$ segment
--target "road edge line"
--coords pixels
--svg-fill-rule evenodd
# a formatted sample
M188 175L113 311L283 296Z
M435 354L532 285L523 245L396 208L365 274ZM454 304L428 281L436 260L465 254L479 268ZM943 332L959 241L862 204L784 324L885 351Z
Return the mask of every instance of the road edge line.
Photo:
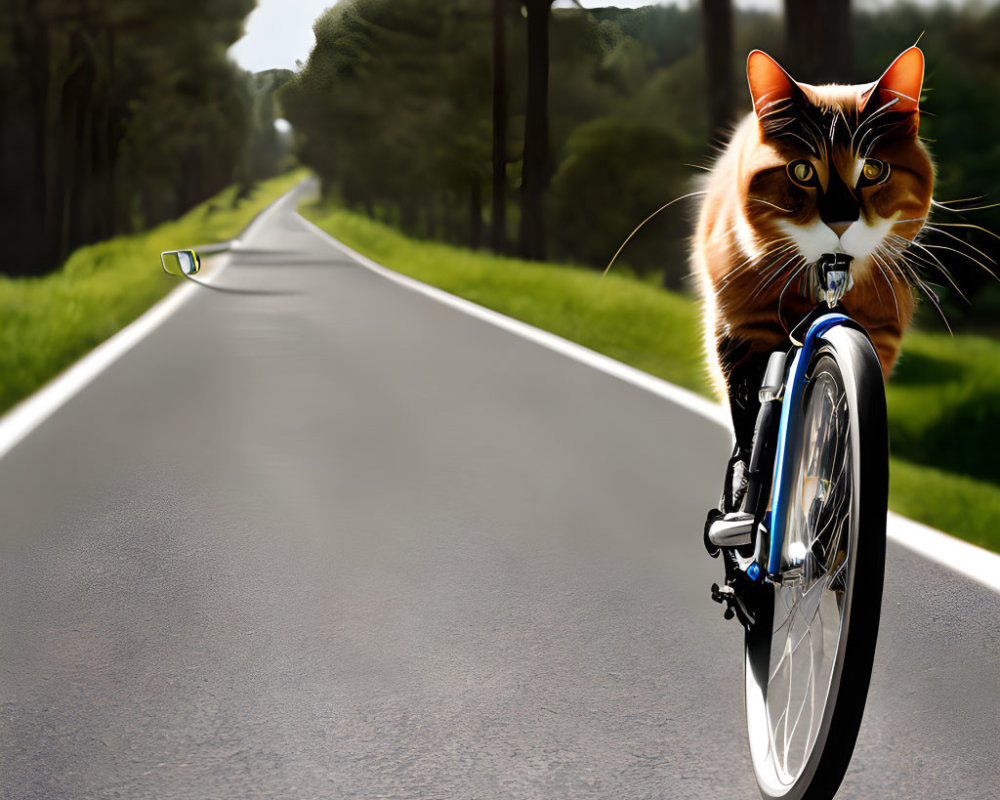
M731 424L725 408L694 393L559 336L392 270L356 251L296 212L300 220L313 232L366 268L395 283L582 363L664 398L715 423L731 433ZM890 511L887 517L887 538L920 555L1000 593L1000 555Z
M54 413L113 363L151 333L188 300L197 287L191 282L177 287L132 322L120 329L0 417L0 460Z
M728 429L728 416L724 408L685 388L669 383L649 374L550 332L513 318L389 269L347 246L302 216L297 216L317 234L329 239L329 243L367 268L400 285L529 340L633 384L640 386L650 392L665 398L719 425Z
M0 417L0 460L4 457L60 408L121 357L154 331L184 304L198 288L197 282L191 281L176 287L131 322L117 331L10 409ZM238 250L238 245L264 218L275 210L284 199L301 187L303 181L276 199L254 217L237 237L231 241L232 249ZM230 253L224 252L213 258L216 262L201 283L212 284L225 269L231 260Z
M913 552L953 570L991 589L1000 594L1000 555L894 512L890 511L888 515L888 534L890 538Z

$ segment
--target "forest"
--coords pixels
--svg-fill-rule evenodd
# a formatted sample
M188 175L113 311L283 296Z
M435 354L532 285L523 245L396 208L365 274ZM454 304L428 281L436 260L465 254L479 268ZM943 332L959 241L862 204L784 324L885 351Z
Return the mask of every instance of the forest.
M283 148L274 127L273 93L291 74L280 71L250 76L228 59L226 49L241 36L244 19L254 7L253 0L0 0L0 177L6 190L0 196L0 240L5 245L0 271L10 276L47 274L58 267L73 250L85 244L144 229L180 214L233 182L245 187L278 171Z
M755 47L773 53L803 82L868 82L876 79L898 53L919 39L927 64L920 129L938 164L937 199L961 203L935 211L939 220L954 223L941 238L939 256L970 303L964 302L943 276L929 274L952 325L994 328L1000 293L990 271L998 252L989 230L1000 231L1000 215L990 205L1000 178L1000 111L993 100L1000 95L1000 11L994 5L906 4L851 7L850 0L786 1L784 17L709 0L683 7L667 4L635 9L552 8L551 0L462 0L437 4L419 0L342 0L315 22L316 45L304 67L278 93L285 114L295 128L297 156L321 177L323 195L418 236L501 252L603 268L631 231L657 208L690 192L734 120L750 109L743 70L746 54ZM673 289L686 286L686 239L691 228L692 206L681 201L654 218L629 243L619 259L625 269L649 274Z
M275 131L274 117L285 116L293 124L296 157L320 177L324 196L415 235L497 252L603 268L635 227L658 208L691 192L733 122L750 108L742 72L745 54L755 47L774 53L800 80L867 82L876 78L898 52L919 39L928 59L920 129L938 164L937 220L954 224L940 237L938 255L970 303L934 274L945 313L955 326L994 330L1000 307L1000 285L991 277L1000 213L992 207L1000 174L1000 111L993 100L1000 95L1000 11L995 4L866 4L841 0L784 3L783 15L747 10L728 0L584 10L545 0L339 0L315 22L316 45L300 70L246 74L227 57L227 48L240 37L253 0L0 0L0 175L7 190L0 200L1 272L9 276L49 274L80 246L144 229L177 216L228 185L249 188L287 165L287 142ZM691 228L692 205L681 200L653 218L629 242L616 265L676 289L686 287L686 239Z

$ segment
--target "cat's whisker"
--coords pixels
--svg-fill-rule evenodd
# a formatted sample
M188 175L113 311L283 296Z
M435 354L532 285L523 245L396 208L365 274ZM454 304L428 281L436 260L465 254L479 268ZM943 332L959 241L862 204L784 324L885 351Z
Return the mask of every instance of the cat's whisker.
M786 332L789 333L790 329L785 323L783 316L783 312L782 305L784 300L785 294L790 286L809 265L805 261L793 270L783 286L778 298L777 306L778 320Z
M941 318L948 332L953 335L953 330L944 312L936 295L930 287L920 279L915 276L916 281L921 290L931 303Z
M928 250L926 245L916 239L909 240L896 234L891 234L889 242L898 256L904 258L909 257L924 260L914 252L912 248L918 248L924 252L928 258L932 260L934 264L928 264L943 271L947 271L947 267L933 253Z
M922 267L929 269L946 272L947 268L934 254L926 250L923 246L918 243L914 243L914 247L918 247L926 253L926 256L922 256L911 249L905 251L898 248L892 251L894 256L899 260L908 260Z
M924 294L932 304L938 313L950 333L953 333L952 329L936 295L930 287L920 277L913 268L905 260L900 262L900 266L906 271L914 283Z
M939 200L935 198L930 199L933 205L939 205L945 207L949 206L951 204L967 202L977 202L986 199L987 195L980 195L976 196L972 196L963 198L958 198L951 200Z
M923 267L941 272L954 285L946 265L920 242L915 240L911 241L893 234L890 238L899 241L891 243L893 253L899 261L911 261ZM913 248L919 248L925 255L918 254Z
M968 261L976 265L996 280L1000 280L1000 278L992 269L966 253L946 245L926 243L920 246L925 250L939 250L952 253L956 255L964 258Z
M898 282L908 287L909 283L904 275L899 275L897 270L894 270L892 265L898 257L898 253L885 246L884 242L877 245L872 257L889 287L897 314L897 320L901 321L900 313L893 277ZM873 280L873 284L877 289L877 285Z
M765 205L786 213L794 213L794 209L787 209L762 198L748 196L748 200L761 203Z
M773 259L775 255L779 254L783 251L796 246L794 240L791 236L785 235L774 240L772 248L760 256L746 255L738 266L744 266L756 263L763 263L769 259ZM732 233L739 229L739 224L734 224L725 232ZM776 248L777 244L782 246Z
M936 222L926 227L932 230L942 227L953 227L964 228L981 232L986 234L1000 241L1000 235L981 226L971 223L956 223ZM938 231L942 233L948 233L944 231Z
M911 250L901 254L904 258L908 257L915 261L930 268L934 268L943 275L954 290L964 301L968 303L968 299L962 291L943 262L942 262L922 244L918 242L913 242L914 246L926 252L929 257L932 261L922 258Z
M797 259L801 259L802 255L796 254L788 259L765 280L754 288L751 293L751 297L757 297L763 294L767 287L771 285L776 280L781 277L785 269ZM803 266L805 265L803 260Z
M759 270L772 264L782 257L783 255L796 247L795 242L789 237L785 236L776 240L773 247L762 255L758 257L748 256L730 272L727 276L732 275L735 277L734 273L746 271L750 269Z
M996 280L1000 281L1000 278L995 271L967 252L957 248L942 244L937 244L936 243L916 243L923 251L932 256L931 250L938 250L951 253L964 259L974 264ZM996 261L980 251L976 248L958 237L951 236L958 244L963 244L973 251L983 256L992 264L996 267ZM941 234L950 235L949 232L932 229ZM938 264L942 263L935 258Z
M971 202L977 202L986 199L986 196L977 196L979 197L964 198L951 201L937 201L932 198L931 203L934 206L953 213L960 213L984 210L1000 207L1000 203L991 203L986 205L957 208L951 206L958 203Z
M960 244L965 246L991 263L996 265L996 261L987 254L980 250L970 243L948 231L942 229L936 225L927 224L923 227L927 230L938 233L951 239Z
M900 311L894 287L879 258L876 253L872 253L872 258L886 282L892 298L896 314L897 322L901 321ZM880 294L877 289L877 282L873 282L880 300Z
M776 249L769 251L761 259L755 259L750 256L734 268L730 270L720 283L718 288L724 288L735 279L751 269L758 270L775 262L785 254L796 247L795 243L788 237L781 237L789 242ZM778 242L783 241L779 238Z
M602 277L606 275L611 268L617 258L631 239L643 226L660 213L676 203L697 196L706 194L707 192L703 190L689 193L673 199L659 208L642 221L628 236L622 243L603 272Z

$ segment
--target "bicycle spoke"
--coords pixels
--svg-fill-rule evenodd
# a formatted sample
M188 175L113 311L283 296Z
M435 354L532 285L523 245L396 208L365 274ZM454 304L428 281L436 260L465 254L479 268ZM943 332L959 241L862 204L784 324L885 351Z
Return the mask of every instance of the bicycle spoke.
M822 721L842 625L843 606L839 598L846 585L852 502L849 411L846 396L827 374L815 379L804 414L803 443L789 504L786 526L786 549L795 570L786 584L775 586L771 630L771 656L765 700L765 711L769 757L779 784L792 785L810 757Z
M810 360L799 392L785 396L802 402L788 418L792 435L778 444L785 448L784 504L771 510L784 529L778 578L761 586L757 618L764 624L748 629L746 643L746 693L748 730L755 775L763 796L772 800L822 796L841 781L858 728L874 647L874 628L877 624L881 577L884 518L879 511L886 472L881 374L875 355L861 332L838 332ZM863 581L855 577L864 564Z

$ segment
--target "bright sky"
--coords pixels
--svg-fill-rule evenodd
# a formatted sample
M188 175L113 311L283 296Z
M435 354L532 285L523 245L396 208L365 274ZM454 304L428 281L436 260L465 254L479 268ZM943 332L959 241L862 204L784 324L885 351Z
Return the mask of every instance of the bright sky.
M328 8L335 4L336 0L258 0L256 10L248 17L245 36L230 48L230 56L245 69L255 72L273 68L295 69L297 60L305 62L315 42L312 29L313 22ZM584 7L605 7L610 5L622 7L638 7L651 4L652 0L581 0ZM778 9L780 0L737 0L738 5ZM558 0L557 5L567 6L573 5L565 0Z

